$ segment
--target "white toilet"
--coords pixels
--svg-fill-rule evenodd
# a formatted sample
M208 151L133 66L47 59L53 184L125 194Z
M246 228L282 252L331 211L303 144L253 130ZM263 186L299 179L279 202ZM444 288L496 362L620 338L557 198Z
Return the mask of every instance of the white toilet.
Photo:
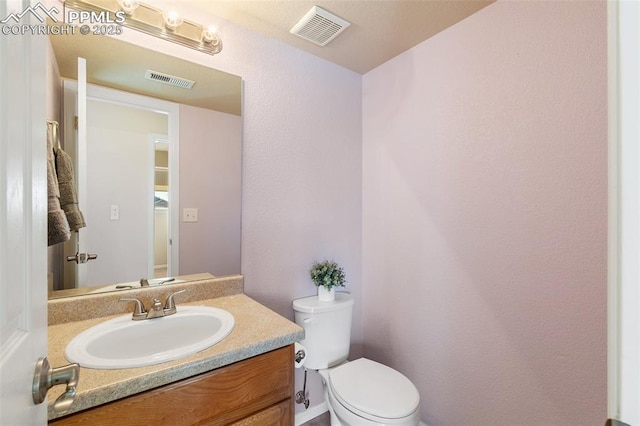
M349 352L352 315L354 301L349 293L336 293L336 299L332 302L320 302L317 296L294 300L295 322L305 329L305 339L300 342L306 349L305 368L317 370L323 379L325 399L330 409L332 426L371 426L375 425L414 426L419 425L419 394L412 382L396 370L365 358L361 358L353 361L346 361Z

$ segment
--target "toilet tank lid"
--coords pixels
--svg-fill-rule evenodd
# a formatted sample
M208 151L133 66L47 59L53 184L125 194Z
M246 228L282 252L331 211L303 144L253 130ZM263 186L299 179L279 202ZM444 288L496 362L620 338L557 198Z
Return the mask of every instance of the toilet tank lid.
M354 303L353 298L349 293L343 292L336 292L334 301L328 302L320 301L318 296L313 296L295 300L293 302L293 307L294 311L306 313L317 313L328 312L343 309L352 306Z

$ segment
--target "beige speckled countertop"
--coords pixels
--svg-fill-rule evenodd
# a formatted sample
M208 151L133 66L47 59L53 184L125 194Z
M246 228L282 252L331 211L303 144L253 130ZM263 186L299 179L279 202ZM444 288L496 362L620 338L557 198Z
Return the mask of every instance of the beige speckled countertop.
M304 332L302 328L241 293L186 303L181 305L204 305L225 309L235 317L235 326L230 335L217 344L203 351L181 359L151 366L127 369L103 370L81 368L76 398L71 408L65 415L86 409L205 372L245 359L291 344L304 338ZM88 328L119 315L57 324L48 327L49 351L48 356L51 366L61 366L69 363L64 356L64 348L74 336ZM53 409L54 400L64 391L64 386L56 386L49 391L48 400L48 419L60 417Z

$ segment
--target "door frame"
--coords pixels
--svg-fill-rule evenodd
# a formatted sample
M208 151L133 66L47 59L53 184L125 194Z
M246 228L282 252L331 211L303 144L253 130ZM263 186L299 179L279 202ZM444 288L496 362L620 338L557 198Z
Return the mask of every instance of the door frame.
M640 424L640 332L640 291L638 284L640 280L640 187L640 112L640 28L640 3L633 1L611 1L607 3L608 35L608 255L608 417L630 424Z

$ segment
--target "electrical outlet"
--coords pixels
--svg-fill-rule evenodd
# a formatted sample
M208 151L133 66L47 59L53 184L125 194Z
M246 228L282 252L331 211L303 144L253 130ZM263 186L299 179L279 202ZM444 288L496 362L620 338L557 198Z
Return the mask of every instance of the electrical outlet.
M183 222L198 222L198 209L196 208L184 208L183 211Z
M113 220L119 220L119 206L117 205L111 205L110 212L110 219Z

